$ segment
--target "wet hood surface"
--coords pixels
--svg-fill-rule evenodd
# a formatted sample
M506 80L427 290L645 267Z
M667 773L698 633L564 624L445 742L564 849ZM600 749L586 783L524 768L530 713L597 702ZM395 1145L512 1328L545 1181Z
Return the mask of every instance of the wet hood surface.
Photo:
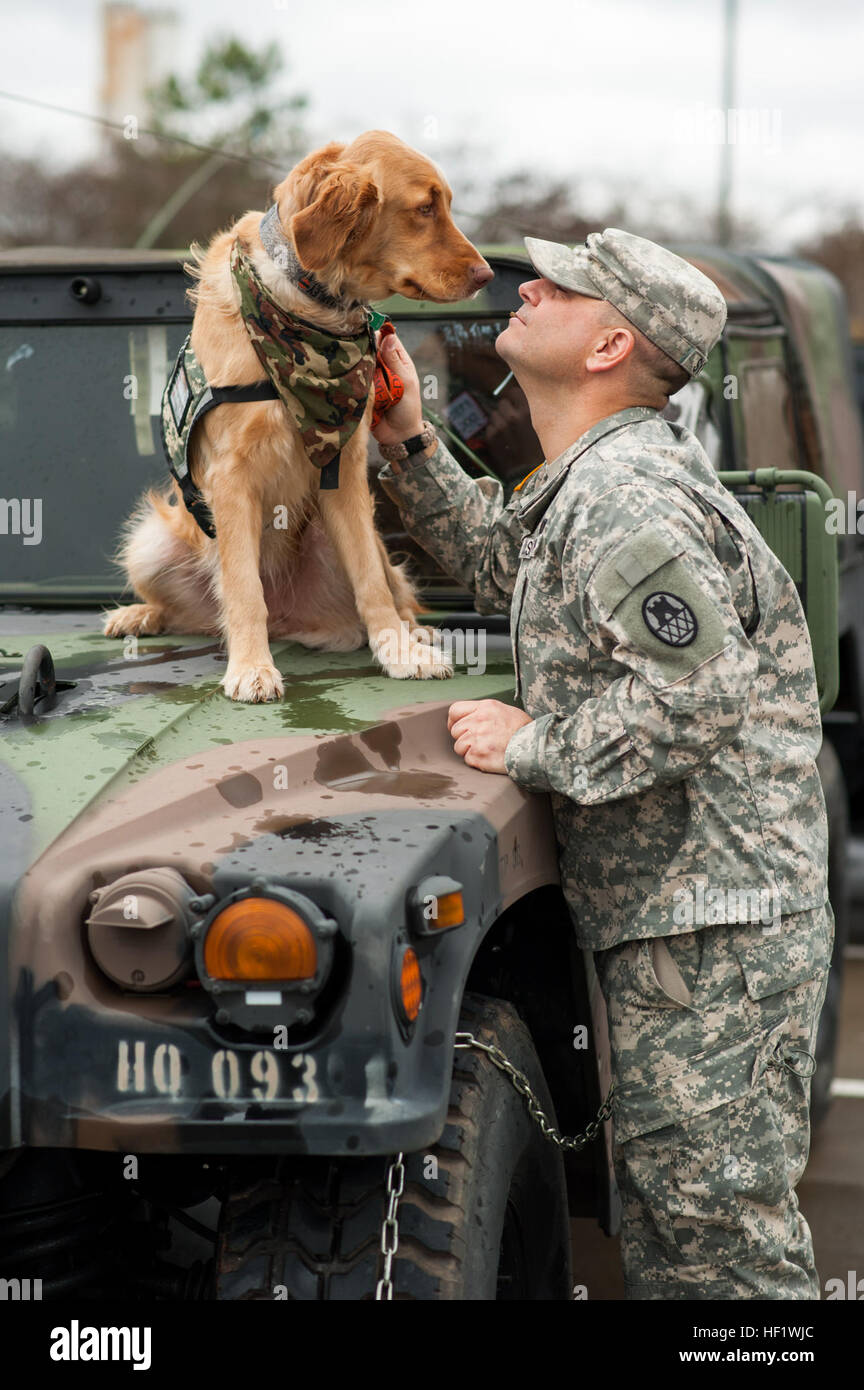
M455 678L445 681L395 681L383 675L366 647L351 653L319 653L289 642L271 644L272 655L286 682L283 700L263 705L236 704L225 697L219 684L225 668L225 654L213 637L164 635L127 642L102 637L99 615L86 611L50 613L0 609L0 706L15 693L24 653L40 642L52 651L58 680L75 684L58 693L52 705L38 701L33 718L21 718L14 709L0 717L0 837L8 869L22 872L84 812L128 796L143 778L186 761L191 754L243 745L242 756L227 759L232 769L219 796L225 812L245 810L252 795L257 742L276 740L309 750L314 741L319 783L337 802L359 792L367 806L379 794L384 804L427 804L447 791L439 780L468 771L454 753L449 773L401 766L401 730L406 720L446 726L446 705L457 699L499 698L513 702L512 668L507 652L489 653L483 672L457 665ZM366 745L345 737L369 731ZM166 799L170 799L171 777L163 782Z

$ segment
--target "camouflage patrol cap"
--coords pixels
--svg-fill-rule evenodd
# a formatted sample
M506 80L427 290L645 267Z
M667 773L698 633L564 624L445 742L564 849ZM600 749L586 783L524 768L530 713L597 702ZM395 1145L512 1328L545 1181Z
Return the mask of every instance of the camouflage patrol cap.
M539 274L559 285L595 299L606 299L650 340L693 376L702 370L709 353L721 335L727 316L726 300L713 282L687 261L651 241L614 227L588 235L584 247L574 247L529 237L523 239L532 263Z

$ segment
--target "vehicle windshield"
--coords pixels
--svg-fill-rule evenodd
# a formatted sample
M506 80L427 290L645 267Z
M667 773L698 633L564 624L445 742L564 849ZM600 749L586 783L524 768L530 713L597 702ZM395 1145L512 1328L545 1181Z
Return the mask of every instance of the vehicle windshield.
M54 602L104 602L121 596L124 578L111 559L136 500L151 486L167 487L168 475L160 437L161 393L189 323L0 325L0 532L3 536L0 598ZM508 266L496 274L496 293L449 311L430 305L403 318L392 301L386 305L420 376L424 409L455 457L472 477L488 473L502 480L505 499L516 483L542 461L542 450L531 428L524 396L513 378L497 396L495 392L509 371L493 346L519 301L517 287L531 272ZM374 441L369 444L370 479L378 497L378 524L396 558L410 557L412 570L429 602L466 600L460 585L443 574L428 554L406 536L397 510L377 484L376 473L383 466Z
M135 499L149 486L165 484L166 469L159 431L159 402L167 368L189 329L183 325L30 325L0 328L0 472L2 483L0 530L4 529L0 591L76 590L82 598L120 595L123 580L110 559Z

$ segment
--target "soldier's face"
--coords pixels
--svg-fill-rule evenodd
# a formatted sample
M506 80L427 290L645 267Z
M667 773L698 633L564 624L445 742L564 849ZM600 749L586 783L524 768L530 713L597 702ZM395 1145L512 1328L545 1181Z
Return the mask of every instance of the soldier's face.
M605 303L558 286L546 278L539 278L519 285L521 305L496 341L496 351L519 374L574 384L583 374L585 361L594 349Z

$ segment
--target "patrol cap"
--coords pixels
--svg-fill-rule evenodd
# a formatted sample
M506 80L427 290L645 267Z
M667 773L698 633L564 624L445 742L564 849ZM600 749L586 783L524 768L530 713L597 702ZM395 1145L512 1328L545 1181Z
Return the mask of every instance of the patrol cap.
M583 295L610 302L651 341L693 376L702 370L710 350L720 338L728 314L723 294L707 276L677 255L651 241L615 227L589 234L583 248L527 237L523 239L533 266L543 277Z

